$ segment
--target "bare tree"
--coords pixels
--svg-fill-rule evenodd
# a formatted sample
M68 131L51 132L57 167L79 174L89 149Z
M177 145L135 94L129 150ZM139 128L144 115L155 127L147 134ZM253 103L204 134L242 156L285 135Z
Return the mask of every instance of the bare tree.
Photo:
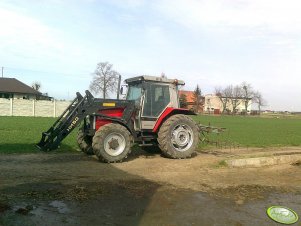
M102 62L98 63L96 68L93 74L93 78L90 84L90 90L96 94L101 93L102 93L104 100L107 96L109 92L113 92L116 91L117 87L119 73L115 71L112 69L113 65L108 62Z
M222 104L222 108L221 113L223 114L227 106L227 102L223 97L223 93L222 95L223 91L223 88L221 87L215 87L215 94L219 99Z
M254 99L256 104L257 103L259 114L261 114L261 107L266 106L267 104L266 100L263 98L262 94L258 91L254 94Z
M255 93L250 83L249 85L247 82L244 82L241 84L242 88L242 98L244 102L245 112L247 112L249 107L254 99L254 95Z
M32 83L32 88L37 91L39 91L41 87L41 83L37 81L36 81Z
M193 95L195 107L195 112L198 112L199 110L199 108L202 103L202 93L200 88L198 84L197 83L196 89L194 91Z
M242 87L238 85L237 85L232 88L232 96L231 94L230 99L232 107L232 114L235 114L237 110L237 108L240 104L242 100Z
M231 99L233 87L234 86L230 85L224 88L218 87L215 88L215 95L218 96L222 104L222 114L224 114L228 107L229 103Z

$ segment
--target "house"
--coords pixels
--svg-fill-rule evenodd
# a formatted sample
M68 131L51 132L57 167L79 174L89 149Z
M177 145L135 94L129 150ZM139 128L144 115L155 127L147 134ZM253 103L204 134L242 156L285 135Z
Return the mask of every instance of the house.
M206 96L205 94L204 112L211 114L221 114L223 110L223 105L221 100L219 96L212 94L207 94ZM241 97L240 100L236 108L236 112L237 114L241 114L245 113L245 102ZM231 99L229 99L226 105L226 107L225 112L230 113L232 113L232 104L230 100ZM249 98L249 104L247 110L248 115L251 111L251 108L252 102L251 98Z
M2 78L4 77L0 78L0 98L4 98L8 99L12 98L13 99L19 99L38 100L51 100L52 98L45 95L29 86L14 78Z
M195 111L196 107L194 92L195 91L188 91L180 90L178 95L179 95L180 98L182 94L186 96L187 106L186 108L191 110ZM203 112L203 109L204 99L202 96L200 100L199 109L197 111L198 113Z
M207 94L206 96L205 94L204 112L208 113L209 114L220 114L222 112L223 106L221 101L219 97L215 95L211 94Z

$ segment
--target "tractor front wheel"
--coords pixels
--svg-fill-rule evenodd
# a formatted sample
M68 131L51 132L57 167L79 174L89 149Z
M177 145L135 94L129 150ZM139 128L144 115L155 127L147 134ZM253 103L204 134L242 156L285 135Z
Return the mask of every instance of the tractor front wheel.
M109 123L99 128L93 137L93 141L92 146L95 154L100 161L111 163L109 162L120 162L124 159L130 154L131 150L131 135L129 131L123 126L119 124L113 123Z
M85 153L89 155L93 155L94 153L92 147L92 137L90 136L88 136L83 133L82 129L79 129L77 136L77 142L80 149Z
M198 145L199 139L199 135L198 129L196 124L189 116L181 114L177 114L172 116L165 121L160 128L158 135L158 140L159 146L165 156L176 159L188 158L191 157Z

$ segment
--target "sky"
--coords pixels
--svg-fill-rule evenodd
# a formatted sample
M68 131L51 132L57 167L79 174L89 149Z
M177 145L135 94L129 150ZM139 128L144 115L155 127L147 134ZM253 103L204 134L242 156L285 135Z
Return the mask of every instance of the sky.
M73 99L77 91L82 92L88 88L97 63L107 61L113 64L113 68L121 74L123 79L143 74L159 76L163 73L169 78L176 78L186 80L185 90L194 90L198 83L204 94L214 93L215 87L224 87L228 85L238 85L245 81L262 94L267 103L265 109L278 110L301 111L301 1L295 0L144 0L0 0L0 67L4 67L4 77L14 77L29 85L36 81L42 84L42 91L58 99Z

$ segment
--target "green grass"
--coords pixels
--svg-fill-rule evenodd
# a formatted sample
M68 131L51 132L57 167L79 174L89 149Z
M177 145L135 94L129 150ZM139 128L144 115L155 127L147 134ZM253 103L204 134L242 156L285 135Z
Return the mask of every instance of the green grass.
M194 119L202 124L220 127L225 127L227 130L222 134L218 135L218 139L222 141L230 141L238 144L244 147L270 147L293 146L301 146L301 118L270 118L254 117L232 116L216 116L200 115L198 116L194 116ZM216 139L217 138L216 134L209 137L212 139Z
M238 144L243 147L270 147L293 146L301 146L301 118L264 118L256 117L224 116L211 116L201 115L193 117L195 120L203 124L208 125L209 123L213 126L223 127L227 128L226 132L217 136L212 134L209 138L213 140L218 138L221 141L229 141ZM54 118L26 117L0 117L0 153L27 153L38 152L37 148L35 148L35 144L41 139L41 133L49 128L55 120ZM76 139L77 127L62 143L60 151L73 151L78 150Z
M216 166L215 164L215 168L221 168L229 166L228 165L226 161L227 160L221 160L221 162L220 160Z
M47 131L52 124L53 124L55 120L54 118L30 117L0 117L0 153L25 153L40 152L34 145L40 141L42 132ZM62 143L60 151L65 151L74 150L77 148L76 137L76 133L77 129L74 130Z

